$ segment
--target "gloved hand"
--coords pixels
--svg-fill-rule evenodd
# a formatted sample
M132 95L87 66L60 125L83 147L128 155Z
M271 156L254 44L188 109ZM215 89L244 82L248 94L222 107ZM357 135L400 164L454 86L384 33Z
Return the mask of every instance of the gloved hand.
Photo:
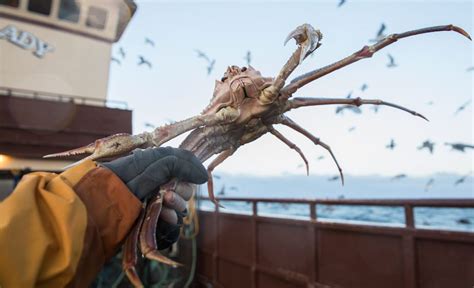
M127 186L136 197L143 201L153 192L173 178L177 178L179 182L175 192L169 192L164 195L163 206L157 226L157 239L158 249L165 249L178 240L183 217L186 216L186 203L193 195L197 186L194 184L202 184L206 182L208 178L207 171L199 160L191 152L181 149L169 147L164 148L160 147L134 151L132 155L127 156L102 164L116 174Z

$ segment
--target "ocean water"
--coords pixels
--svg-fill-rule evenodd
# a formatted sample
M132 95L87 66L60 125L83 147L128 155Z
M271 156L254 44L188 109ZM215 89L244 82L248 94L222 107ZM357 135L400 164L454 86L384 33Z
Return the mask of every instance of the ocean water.
M250 198L333 199L451 199L459 198L474 199L473 184L472 177L468 177L464 183L453 185L460 176L443 174L424 178L407 178L396 181L389 178L376 176L358 177L346 177L346 184L343 188L340 183L327 181L329 177L307 177L303 176L261 177L226 175L220 175L219 179L215 179L215 194L223 200L218 201L225 207L218 210L222 213L234 213L252 215L251 203L244 201L227 201L225 197L238 198ZM397 227L405 227L405 214L402 206L343 205L330 205L316 204L317 221L339 222L366 225L375 225ZM464 231L474 233L474 208L416 207L413 210L416 229L426 229ZM298 203L274 203L258 202L257 207L258 215L262 216L306 220L310 220L310 205ZM207 200L199 200L199 209L211 211L215 209L214 204ZM207 197L207 189L203 186L199 195ZM425 187L431 177L436 180L430 187Z

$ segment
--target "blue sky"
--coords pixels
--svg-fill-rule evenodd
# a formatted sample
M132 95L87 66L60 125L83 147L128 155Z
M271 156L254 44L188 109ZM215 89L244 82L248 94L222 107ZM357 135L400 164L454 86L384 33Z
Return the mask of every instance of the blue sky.
M252 52L252 65L266 76L275 76L296 47L293 40L284 47L283 42L289 32L302 23L309 23L323 33L323 46L303 63L290 78L341 59L359 49L374 37L382 22L387 26L386 33L395 33L434 25L454 24L462 27L472 35L474 7L472 1L348 1L339 9L336 1L138 1L138 11L122 38L113 48L113 53L117 58L119 46L128 52L121 66L112 63L109 86L109 99L127 101L134 112L134 133L151 130L143 125L146 121L160 126L170 120L179 120L198 114L207 104L212 94L215 79L220 79L228 65L245 65L244 57L248 49ZM465 70L473 64L473 43L453 32L440 32L402 40L382 50L372 58L364 60L317 80L294 95L300 97L345 97L351 90L356 97L390 101L416 110L429 118L429 122L383 106L376 115L367 105L360 116L346 112L343 116L334 114L336 106L304 108L288 113L292 118L331 146L346 173L354 175L393 175L403 173L413 176L424 176L440 172L467 174L473 169L472 152L462 153L451 151L443 142L473 143L473 115L472 104L454 117L454 112L462 104L472 99L473 75ZM299 156L270 135L266 135L260 139L239 149L232 157L215 170L225 173L263 175L305 174ZM282 127L276 128L303 149L310 162L310 175L332 175L337 171L325 151L294 132ZM204 60L197 58L194 49L200 49L216 60L215 70L208 77ZM434 155L416 149L426 138L436 142ZM153 62L153 70L137 66L139 54ZM399 66L392 69L385 67L388 61L387 52L394 56ZM392 137L398 146L392 151L385 148ZM155 47L143 45L145 36L154 39ZM365 92L359 90L364 82L369 86ZM353 126L357 128L350 134L347 130ZM182 138L169 143L176 146ZM317 161L319 155L325 155L325 159Z

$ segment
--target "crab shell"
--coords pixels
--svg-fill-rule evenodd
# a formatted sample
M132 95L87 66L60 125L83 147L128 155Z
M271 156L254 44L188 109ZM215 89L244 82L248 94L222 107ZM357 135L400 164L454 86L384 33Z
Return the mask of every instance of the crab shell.
M213 96L208 106L203 110L202 115L209 115L215 113L222 108L230 106L237 109L242 103L245 98L250 98L257 99L263 89L271 85L274 79L270 77L263 77L260 72L249 66L248 68L244 67L240 68L237 66L230 66L224 74L224 76L221 81L216 80Z

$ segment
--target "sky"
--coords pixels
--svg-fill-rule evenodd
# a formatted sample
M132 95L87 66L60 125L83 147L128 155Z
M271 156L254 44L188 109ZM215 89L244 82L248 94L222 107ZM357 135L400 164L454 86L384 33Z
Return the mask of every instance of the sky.
M143 124L148 122L158 126L199 114L212 96L215 78L219 80L228 65L246 66L244 57L249 49L252 54L251 65L266 76L274 77L296 48L293 40L284 47L283 42L290 31L304 23L309 23L323 33L322 46L302 63L288 79L339 60L358 50L374 37L382 22L386 25L386 33L394 33L437 25L454 24L473 34L474 3L469 1L348 1L340 8L337 1L137 1L138 10L120 41L113 46L113 57L120 57L118 51L121 46L127 54L121 65L111 63L108 99L126 101L133 112L134 134L152 130ZM450 149L444 142L473 143L473 115L472 104L455 116L456 108L473 99L473 72L466 72L467 68L473 66L473 43L455 32L441 32L404 39L383 49L369 59L365 59L315 81L296 93L295 97L317 97L344 98L352 91L352 96L370 99L380 99L402 105L419 112L429 118L429 122L389 107L381 107L377 115L369 106L361 107L363 113L357 115L347 111L342 115L335 115L336 106L306 107L287 113L291 118L330 145L346 174L357 176L375 175L390 176L402 173L417 177L440 173L469 174L473 169L472 149L464 154ZM271 176L305 173L300 156L270 135L266 135L256 141L240 148L235 154L216 169L222 173ZM335 175L338 171L323 148L316 146L300 135L284 127L275 127L300 147L310 161L310 175ZM216 60L215 69L207 76L205 60L197 57L195 49L200 49ZM434 155L416 149L426 139L436 142ZM153 69L137 65L139 54L152 61ZM399 66L387 69L388 53L392 55ZM393 137L397 145L393 151L385 148ZM156 46L144 45L145 36L153 40ZM183 137L167 143L172 146L178 146ZM365 83L369 86L363 93L359 88ZM316 160L321 155L326 157L322 160ZM356 130L347 132L354 125Z

